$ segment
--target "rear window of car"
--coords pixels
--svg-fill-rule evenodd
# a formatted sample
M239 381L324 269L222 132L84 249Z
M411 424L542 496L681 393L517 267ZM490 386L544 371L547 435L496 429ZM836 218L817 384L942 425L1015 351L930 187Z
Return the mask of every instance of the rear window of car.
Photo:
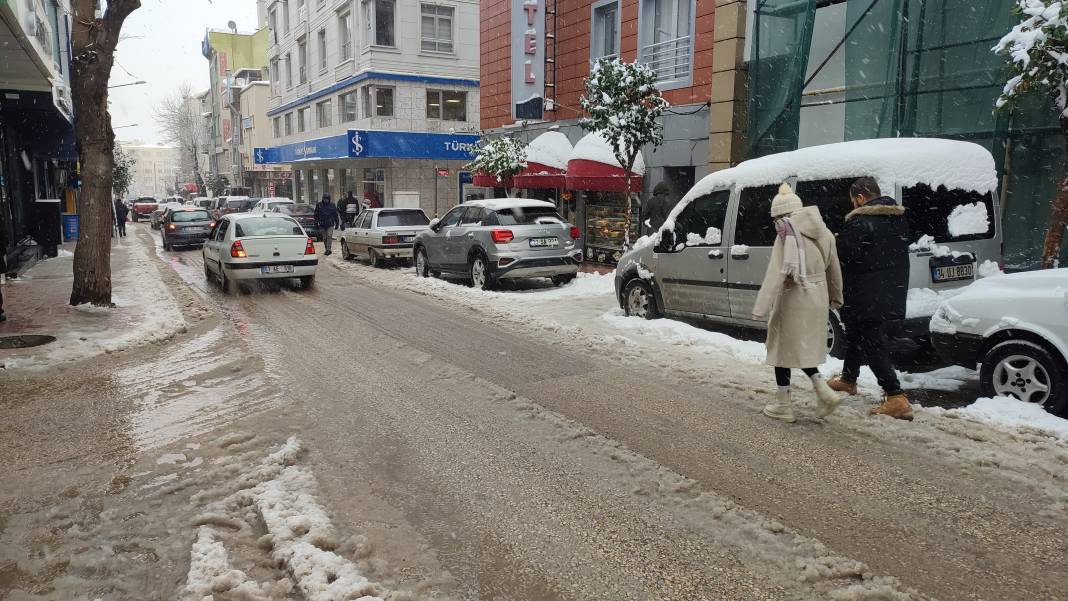
M264 217L262 218L244 219L237 222L235 226L235 237L303 235L301 227L290 219L278 217Z
M174 222L182 222L205 221L210 220L209 214L205 211L184 211L176 211L172 214L171 219Z
M517 207L505 209L501 209L494 212L499 225L505 226L512 225L522 225L538 223L539 220L563 222L563 219L554 208L550 207L530 206L532 207Z
M914 241L925 234L932 236L939 242L958 242L993 238L994 234L994 208L992 194L988 192L984 194L956 189L950 191L943 186L933 189L923 183L903 190L902 204L906 209L905 213L910 229L910 236Z
M283 205L280 209L281 212L291 215L309 215L314 213L314 209L310 206L306 205Z
M391 211L379 213L377 225L380 227L385 227L424 226L429 224L429 220L423 212L418 210L411 211Z
M227 208L231 208L236 209L246 207L251 203L249 201L241 200L237 200L235 201L228 201L226 204Z

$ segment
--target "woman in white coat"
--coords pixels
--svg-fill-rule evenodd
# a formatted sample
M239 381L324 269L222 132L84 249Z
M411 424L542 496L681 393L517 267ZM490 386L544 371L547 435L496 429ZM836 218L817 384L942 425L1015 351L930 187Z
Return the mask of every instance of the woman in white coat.
M789 422L795 421L790 391L791 368L800 368L812 381L817 403L817 415L824 417L832 413L841 401L840 397L830 388L816 368L826 360L827 321L829 310L843 305L842 278L834 236L824 223L817 207L805 207L788 184L783 183L772 203L770 212L777 231L771 258L753 310L754 319L768 319L767 342L767 363L774 367L778 390L775 402L766 406L762 412L769 417Z

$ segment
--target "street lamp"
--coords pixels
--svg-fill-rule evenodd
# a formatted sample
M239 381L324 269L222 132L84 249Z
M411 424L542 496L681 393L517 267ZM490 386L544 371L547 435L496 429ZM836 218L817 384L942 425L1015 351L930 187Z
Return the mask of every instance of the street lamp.
M121 84L116 85L112 86L108 86L108 89L112 89L129 86L142 85L147 84L147 82L143 80L139 80L139 81Z

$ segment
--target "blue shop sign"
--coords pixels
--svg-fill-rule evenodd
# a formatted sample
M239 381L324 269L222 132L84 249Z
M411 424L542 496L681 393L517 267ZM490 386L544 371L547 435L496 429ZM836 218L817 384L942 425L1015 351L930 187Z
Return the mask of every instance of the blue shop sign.
M276 147L254 149L255 164L290 163L304 160L348 158L379 158L457 160L468 161L472 159L471 151L480 138L477 134L406 132L371 130L349 130L347 134L305 141Z

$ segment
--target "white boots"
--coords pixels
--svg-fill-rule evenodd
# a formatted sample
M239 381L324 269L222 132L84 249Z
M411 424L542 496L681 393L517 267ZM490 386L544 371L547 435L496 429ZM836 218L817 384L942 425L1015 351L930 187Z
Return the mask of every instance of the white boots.
M811 377L816 400L816 415L821 418L827 417L839 406L842 401L841 397L831 388L823 377L817 373ZM768 417L791 423L796 421L793 404L788 387L780 387L776 394L776 401L764 407L763 414Z

